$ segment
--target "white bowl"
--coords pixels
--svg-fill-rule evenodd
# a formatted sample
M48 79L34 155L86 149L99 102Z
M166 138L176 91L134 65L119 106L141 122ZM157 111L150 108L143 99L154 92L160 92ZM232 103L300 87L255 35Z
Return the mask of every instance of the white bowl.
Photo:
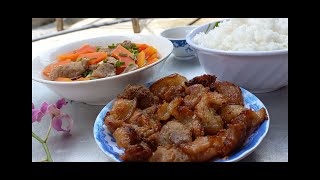
M165 61L169 56L172 53L173 47L172 43L168 40L162 37L143 35L133 35L131 36L106 36L93 38L74 42L48 51L34 58L32 62L32 79L44 84L59 95L65 98L72 100L95 105L104 105L111 100L129 84L140 84L152 82L164 64ZM102 45L106 46L115 43L123 42L125 40L129 40L136 43L144 43L155 47L158 51L161 57L158 61L147 66L128 73L110 77L86 81L61 82L46 80L42 74L42 70L49 64L56 60L57 55L71 51L86 43L97 46Z
M198 58L201 65L208 74L212 74L217 76L219 80L232 82L252 92L256 93L269 92L280 88L284 86L288 85L288 50L262 51L249 52L241 51L228 51L218 50L202 47L201 47L193 42L193 37L200 32L205 32L209 24L213 25L217 22L213 22L201 26L195 29L188 34L186 40L193 50Z
M194 58L195 56L194 52L193 51L190 47L186 41L186 35L198 26L180 26L182 27L177 27L164 30L160 35L170 40L172 43L174 47L172 54L174 55L176 59L183 60L189 60Z

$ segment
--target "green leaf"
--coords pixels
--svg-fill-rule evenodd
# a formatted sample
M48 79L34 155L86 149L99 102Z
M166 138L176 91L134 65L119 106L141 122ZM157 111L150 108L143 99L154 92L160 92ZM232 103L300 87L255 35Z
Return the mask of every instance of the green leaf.
M85 71L82 75L85 77L91 76L90 75L94 72L91 70L89 71Z
M211 25L210 23L205 32L206 35Z
M116 69L117 68L125 64L125 62L117 61L115 64Z
M108 48L112 49L116 48L116 46L113 42L113 44L108 46Z
M215 23L214 28L219 26L220 21L219 23L219 21Z
M119 56L123 57L127 57L128 55L128 54L120 52L119 55Z
M135 54L132 56L129 57L135 61L137 60L137 56Z
M101 47L97 47L96 52L100 52L98 51L102 48Z

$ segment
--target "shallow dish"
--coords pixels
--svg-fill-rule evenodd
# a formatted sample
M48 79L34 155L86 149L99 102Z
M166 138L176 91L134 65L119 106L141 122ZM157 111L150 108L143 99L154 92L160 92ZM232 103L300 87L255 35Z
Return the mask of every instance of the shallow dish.
M261 101L254 95L245 89L241 88L245 106L247 108L253 109L255 112L261 108L265 108L268 116L268 120L264 121L258 129L249 137L241 148L225 159L218 159L213 162L234 162L239 161L247 156L254 151L255 148L259 145L266 135L268 131L269 127L270 118L267 109ZM107 112L110 111L115 100L110 101L101 111L98 115L94 124L93 131L94 136L95 140L99 147L108 157L114 161L118 162L122 162L121 158L118 156L124 153L123 149L118 147L114 138L107 128L104 124L104 118ZM147 87L148 87L152 84L148 82Z

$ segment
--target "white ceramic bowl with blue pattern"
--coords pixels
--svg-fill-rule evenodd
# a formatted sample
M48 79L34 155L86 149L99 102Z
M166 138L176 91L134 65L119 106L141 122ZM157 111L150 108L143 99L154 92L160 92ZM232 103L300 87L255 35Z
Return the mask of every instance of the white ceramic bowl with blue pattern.
M174 47L172 54L174 55L176 59L183 60L189 60L195 58L195 56L194 52L190 47L186 40L186 35L198 26L183 26L181 27L177 27L164 30L160 35L163 37L164 37L171 41Z
M245 107L257 111L262 108L265 108L268 116L268 120L264 121L258 129L248 138L244 144L239 150L235 152L225 159L217 159L212 162L234 162L239 161L247 156L254 151L255 148L259 145L266 135L268 131L269 127L270 119L267 109L261 101L254 95L245 89L241 88L244 100ZM93 131L95 140L98 145L103 152L112 160L116 162L123 162L119 156L124 153L124 149L118 147L115 140L113 136L104 124L104 118L106 113L110 111L115 100L113 100L106 105L101 111L97 117L94 126ZM149 83L147 86L151 85Z

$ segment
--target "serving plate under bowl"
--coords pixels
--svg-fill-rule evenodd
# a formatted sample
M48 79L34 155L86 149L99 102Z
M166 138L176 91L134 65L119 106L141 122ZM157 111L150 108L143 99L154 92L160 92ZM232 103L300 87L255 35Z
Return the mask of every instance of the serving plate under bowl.
M266 135L268 131L269 127L270 119L267 109L261 101L254 95L245 89L241 88L244 101L245 107L257 111L262 108L265 108L268 116L268 120L264 121L256 131L249 137L241 148L237 151L232 154L227 158L214 160L213 162L234 162L239 161L247 156L254 151L255 148L259 145ZM107 112L111 111L115 99L107 104L101 111L98 115L94 124L93 131L94 137L96 142L101 150L112 160L116 162L121 162L123 161L119 156L124 153L124 149L118 147L114 138L111 132L107 128L104 124L104 118ZM148 82L147 87L148 87L152 84Z

